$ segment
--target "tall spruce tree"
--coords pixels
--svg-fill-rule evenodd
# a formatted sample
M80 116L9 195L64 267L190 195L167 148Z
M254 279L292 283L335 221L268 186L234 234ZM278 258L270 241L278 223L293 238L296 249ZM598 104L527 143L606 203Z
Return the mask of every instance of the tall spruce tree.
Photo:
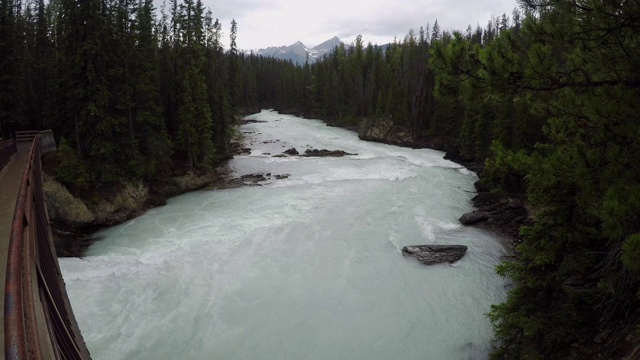
M230 36L230 45L228 53L227 81L227 86L229 94L229 98L228 100L231 112L235 113L238 108L240 100L240 81L241 77L240 70L240 63L237 45L236 41L237 37L237 23L234 18L231 23Z
M178 143L181 150L185 152L188 159L188 165L191 170L210 170L215 150L212 140L212 116L207 94L204 73L204 11L201 1L185 0L181 7L182 20L181 27L181 57L184 62L184 70L182 74L181 85L182 90L177 114L178 124Z
M107 30L106 4L98 0L84 1L79 3L74 1L62 0L58 18L59 54L57 68L57 111L56 122L60 136L70 139L74 145L78 156L87 161L92 179L97 182L110 182L124 176L120 160L125 156L121 151L120 143L126 134L126 119L109 114L110 96L107 77L108 59L106 44L109 37Z
M25 25L21 15L21 8L14 0L0 0L0 50L0 96L0 137L9 137L13 131L22 129L25 124L25 101L23 73L24 55L24 46L25 42L23 29Z
M172 149L165 125L160 106L160 97L158 73L158 40L153 31L154 27L153 17L154 9L152 0L138 0L136 14L136 24L134 28L133 35L136 44L132 60L132 116L132 129L134 136L134 141L141 160L135 165L142 177L148 180L156 180L167 176L170 172L170 156Z

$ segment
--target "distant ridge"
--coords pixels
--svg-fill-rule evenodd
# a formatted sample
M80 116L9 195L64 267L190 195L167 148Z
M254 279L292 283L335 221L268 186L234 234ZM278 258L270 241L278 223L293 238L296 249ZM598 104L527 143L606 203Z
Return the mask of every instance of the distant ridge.
M315 62L333 51L336 47L343 43L338 37L334 37L310 49L306 47L303 43L299 41L288 46L273 47L269 47L265 49L260 49L256 52L259 55L287 60L291 60L294 64L303 65L308 61L310 64Z

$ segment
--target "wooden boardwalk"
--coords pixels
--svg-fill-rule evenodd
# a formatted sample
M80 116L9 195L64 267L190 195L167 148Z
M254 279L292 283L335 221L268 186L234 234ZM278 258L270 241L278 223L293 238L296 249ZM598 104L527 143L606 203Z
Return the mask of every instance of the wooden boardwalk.
M30 140L4 143L0 153L3 167L0 168L0 250L0 273L5 285L4 295L0 301L3 307L0 340L7 360L46 359L86 360L91 358L72 310L55 252L42 182L41 154L57 150L53 134L49 131L30 132Z
M18 142L18 152L13 158L0 172L0 279L4 287L6 275L8 249L11 226L17 198L23 174L28 158L31 142ZM4 326L0 326L0 340L1 348L4 349ZM2 309L4 309L4 296L0 296L0 304ZM0 317L4 325L4 311L2 311Z

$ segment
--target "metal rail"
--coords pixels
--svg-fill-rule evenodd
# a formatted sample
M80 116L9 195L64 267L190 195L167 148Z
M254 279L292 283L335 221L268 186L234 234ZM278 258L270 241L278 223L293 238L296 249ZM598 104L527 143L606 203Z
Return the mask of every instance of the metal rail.
M5 338L5 356L7 360L28 359L90 359L89 352L81 335L70 305L55 252L42 184L40 153L40 142L34 139L24 172L15 209L10 238L5 289L5 318L4 322Z

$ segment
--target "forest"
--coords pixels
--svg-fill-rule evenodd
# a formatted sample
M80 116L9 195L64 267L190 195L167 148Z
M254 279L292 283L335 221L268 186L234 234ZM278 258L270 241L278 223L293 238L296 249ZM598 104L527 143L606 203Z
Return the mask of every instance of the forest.
M640 1L553 0L522 0L513 13L492 18L486 25L459 31L442 30L437 21L385 46L365 44L361 36L316 63L303 66L239 51L236 41L238 23L229 24L229 46L221 24L200 0L171 0L162 9L155 9L151 0L0 0L0 137L8 137L16 130L53 128L62 156L54 176L74 192L136 179L150 183L166 181L176 171L205 172L230 155L229 142L236 134L237 114L271 107L323 119L340 126L357 127L363 119L384 118L410 130L415 140L438 138L466 161L482 162L481 187L495 193L525 197L534 225L520 229L524 241L515 249L517 256L502 263L496 271L514 283L505 302L494 305L488 315L494 327L495 359L640 359L640 113Z

